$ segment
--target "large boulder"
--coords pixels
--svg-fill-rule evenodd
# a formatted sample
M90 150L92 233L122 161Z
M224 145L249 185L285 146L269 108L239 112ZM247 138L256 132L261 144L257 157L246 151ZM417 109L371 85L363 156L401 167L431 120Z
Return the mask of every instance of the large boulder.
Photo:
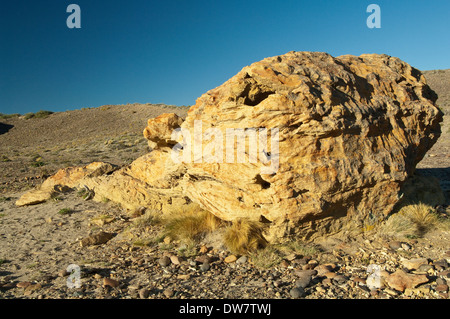
M401 195L401 187L418 163L439 137L442 114L434 104L436 97L419 71L397 58L385 55L367 54L358 57L347 55L335 58L326 53L290 52L285 55L267 58L244 68L227 82L201 96L191 108L181 128L189 132L192 144L189 150L182 142L182 147L192 153L191 161L185 161L186 173L182 182L185 195L222 219L252 218L268 221L280 232L273 236L282 236L289 229L302 229L306 237L323 232L337 230L350 220L381 219L391 212ZM240 142L246 146L243 164L236 156L233 161L227 162L225 157L240 147L229 132L231 128L238 128L248 132L258 127L258 140L248 134ZM220 142L223 147L223 162L211 160L212 149L220 151ZM256 158L253 148L256 143L259 147ZM214 146L214 140L218 137L224 139ZM194 144L202 143L202 150ZM278 148L278 155L271 150Z
M337 57L317 52L290 52L284 55L268 58L246 67L222 85L202 95L190 109L184 121L173 114L165 114L149 121L144 133L153 151L111 174L83 178L82 183L95 191L96 197L106 197L130 209L145 206L163 210L186 205L197 204L224 220L231 221L243 218L265 221L269 226L268 239L275 240L295 231L306 240L325 233L337 231L350 222L382 219L389 213L402 196L402 186L413 173L417 164L440 136L441 111L434 105L436 97L419 71L397 58L385 55L367 54L358 57L349 55Z

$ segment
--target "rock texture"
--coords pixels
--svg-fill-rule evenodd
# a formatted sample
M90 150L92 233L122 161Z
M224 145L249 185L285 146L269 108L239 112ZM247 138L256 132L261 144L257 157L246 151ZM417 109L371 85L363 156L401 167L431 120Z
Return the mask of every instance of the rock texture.
M129 209L144 206L162 210L196 203L222 219L232 221L241 218L261 220L270 224L268 239L280 238L295 229L305 240L326 232L338 231L350 221L384 218L391 211L401 196L402 186L413 173L416 165L439 137L442 113L434 104L436 97L419 71L399 59L385 55L340 56L335 58L328 54L315 52L290 52L284 55L267 58L244 68L224 84L202 95L192 107L184 121L174 114L165 114L150 120L143 133L154 151L112 174L83 178L83 184L94 190L96 195L118 202ZM256 139L251 134L243 135L243 139L236 138L230 128L256 134ZM183 135L172 134L178 129ZM174 148L179 156L174 158Z
M441 112L434 104L436 97L419 71L398 59L385 55L342 56L335 58L326 53L290 52L284 55L268 58L247 67L225 83L201 96L190 110L182 127L192 132L196 120L201 120L203 132L212 127L224 131L228 128L277 128L279 132L279 167L275 174L260 174L261 170L266 164L259 160L255 163L208 163L188 163L183 188L190 198L223 219L230 220L246 217L255 219L261 216L275 224L284 224L281 233L291 226L303 225L305 234L313 235L321 226L314 221L333 221L369 217L382 218L390 212L399 199L402 185L440 135ZM328 232L343 224L320 223ZM271 152L269 148L260 151Z

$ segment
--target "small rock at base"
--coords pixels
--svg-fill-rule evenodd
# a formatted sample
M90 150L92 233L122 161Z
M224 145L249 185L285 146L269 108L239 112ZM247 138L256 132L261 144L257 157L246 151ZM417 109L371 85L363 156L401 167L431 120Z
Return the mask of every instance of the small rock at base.
M228 256L224 259L225 264L226 263L232 263L236 261L237 259L238 258L234 255L230 255Z
M305 288L311 283L312 277L310 274L304 273L303 275L299 277L299 279L295 282L295 286L298 288L302 288L303 289Z
M303 288L297 287L290 290L290 296L295 299L305 297L306 295L306 294Z
M161 257L158 261L158 262L162 267L166 267L167 266L171 263L171 259L169 257L165 256Z
M172 297L174 294L173 290L169 288L168 288L164 290L163 294L168 298Z
M242 256L236 260L236 263L239 264L243 264L247 262L248 258L247 256Z
M139 297L142 299L147 299L149 296L150 291L146 288L143 288L139 290Z
M109 278L105 278L107 277L103 278L103 285L104 287L109 286L113 288L115 288L119 286L119 282L116 280Z
M200 267L200 270L203 271L208 271L210 268L210 266L208 262L204 262Z

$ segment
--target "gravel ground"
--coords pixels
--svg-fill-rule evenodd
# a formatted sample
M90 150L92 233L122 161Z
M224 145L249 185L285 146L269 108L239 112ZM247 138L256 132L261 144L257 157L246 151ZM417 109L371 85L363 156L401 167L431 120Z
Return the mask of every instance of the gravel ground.
M84 201L74 192L59 196L57 201L46 203L29 208L16 208L14 202L20 193L1 203L0 236L2 243L0 250L0 298L63 299L208 299L224 298L229 299L290 299L295 298L318 299L363 299L396 298L447 299L450 276L449 232L430 232L423 238L401 241L371 239L371 235L346 240L330 239L318 244L304 254L296 252L285 255L273 266L265 268L256 264L254 255L234 256L222 248L209 247L207 242L199 242L187 252L178 244L165 241L149 246L138 245L135 239L142 235L160 231L159 226L142 229L133 228L133 220L129 214L113 204ZM425 276L426 281L415 288L400 291L380 281L380 287L372 285L369 277L374 275L378 269L393 274L399 269L413 276ZM113 235L102 243L84 240L102 232ZM109 216L109 222L101 226L96 222L96 216ZM411 263L420 258L425 258L416 269L409 269ZM68 268L71 264L77 266L73 269L79 269L79 277ZM70 208L71 212L61 212L65 208Z

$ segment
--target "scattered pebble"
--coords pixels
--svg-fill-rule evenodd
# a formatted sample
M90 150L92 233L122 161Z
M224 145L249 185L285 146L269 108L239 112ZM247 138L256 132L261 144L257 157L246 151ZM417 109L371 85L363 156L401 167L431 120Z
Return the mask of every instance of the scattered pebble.
M224 259L225 264L226 263L232 263L236 261L237 259L238 258L234 255L230 255L228 256Z
M290 296L295 299L300 298L302 298L306 296L306 293L304 289L300 287L295 287L297 288L292 288L289 293L290 293Z
M114 288L118 287L120 283L118 283L120 282L114 279L105 277L104 279L103 277L103 285L104 287L109 286L113 288Z
M200 267L200 270L204 272L209 270L210 268L210 264L208 262L204 262Z
M168 288L164 290L163 293L165 297L170 298L174 295L174 291L172 289Z
M142 299L147 299L149 296L150 292L147 288L143 288L139 290L139 297Z
M167 256L162 256L164 257L161 257L158 261L158 262L162 267L166 267L171 264L171 259Z

